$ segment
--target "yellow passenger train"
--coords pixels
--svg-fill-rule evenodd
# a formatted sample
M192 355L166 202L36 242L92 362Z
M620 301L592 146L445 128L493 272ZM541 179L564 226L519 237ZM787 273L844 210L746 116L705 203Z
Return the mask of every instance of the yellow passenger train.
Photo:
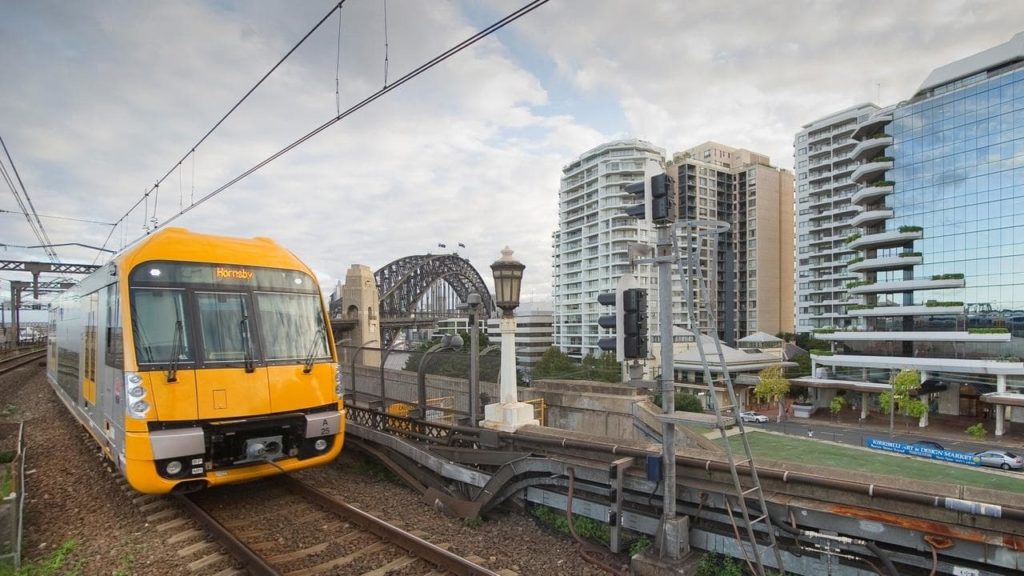
M197 234L178 227L158 231L125 250L63 295L51 306L47 375L55 391L136 490L146 493L182 492L324 464L337 456L342 447L345 423L334 342L319 287L310 270L290 252L267 238L243 239Z

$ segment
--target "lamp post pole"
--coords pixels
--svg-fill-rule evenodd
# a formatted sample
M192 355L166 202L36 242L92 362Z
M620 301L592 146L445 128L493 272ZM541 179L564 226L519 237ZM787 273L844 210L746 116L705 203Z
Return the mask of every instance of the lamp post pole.
M469 415L471 428L477 426L478 418L479 390L479 338L478 311L482 301L480 294L473 292L468 295L467 300L469 313L468 317L470 325L470 369L469 392Z
M533 407L529 404L518 401L515 352L515 337L516 323L513 310L518 306L524 265L512 257L513 251L507 247L502 252L502 257L491 265L494 279L496 297L495 305L502 310L500 329L502 339L501 346L501 365L499 381L499 402L485 407L485 419L482 424L486 427L506 431L515 431L518 427L529 424L540 424L533 417Z

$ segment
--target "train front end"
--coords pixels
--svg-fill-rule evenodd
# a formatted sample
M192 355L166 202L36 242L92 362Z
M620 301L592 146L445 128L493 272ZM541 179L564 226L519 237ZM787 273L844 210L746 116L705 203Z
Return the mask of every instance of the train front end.
M122 290L125 350L122 395L125 403L124 442L119 464L132 487L144 493L178 492L249 480L327 463L340 454L345 423L333 336L319 288L310 271L289 253L268 240L239 240L189 236L189 244L158 242L134 257L126 269Z

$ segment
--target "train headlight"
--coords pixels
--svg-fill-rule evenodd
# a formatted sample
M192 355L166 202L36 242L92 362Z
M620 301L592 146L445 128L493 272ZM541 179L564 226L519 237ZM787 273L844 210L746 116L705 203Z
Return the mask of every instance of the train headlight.
M317 451L324 451L327 447L327 441L322 438L315 441L314 446Z
M180 473L182 469L182 462L175 460L166 463L165 470L168 475L172 476L176 475Z
M129 396L136 398L141 398L145 393L145 389L141 386L136 385L129 388L128 391Z
M335 375L336 391L336 395L340 397L344 395L344 390L342 378L343 375L341 370L335 365Z
M128 383L136 385L141 384L143 380L139 374L133 373L127 373L125 376Z
M148 403L144 400L139 400L132 403L129 407L129 415L136 418L141 418L145 417L146 413L150 407Z

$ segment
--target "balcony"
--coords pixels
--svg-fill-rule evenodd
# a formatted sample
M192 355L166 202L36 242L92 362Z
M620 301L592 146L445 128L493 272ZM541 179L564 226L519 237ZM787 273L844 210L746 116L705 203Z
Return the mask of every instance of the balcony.
M849 289L849 293L853 295L910 292L920 290L932 290L954 288L963 288L966 284L965 280L961 279L950 279L942 280L920 279L879 283L857 286Z
M964 306L919 306L877 306L873 308L850 310L847 312L850 316L861 317L891 317L914 316L927 316L960 315L964 313Z
M923 256L888 256L890 257L870 258L848 265L849 272L858 272L891 270L907 268L923 263Z
M862 160L871 153L892 145L893 141L892 136L882 136L861 141L852 150L850 155L853 160Z
M852 138L859 139L882 129L892 121L893 117L891 110L881 110L868 117L867 119L859 123L854 131L851 135Z
M1011 340L1011 333L974 334L962 331L876 331L872 332L862 331L845 332L837 331L832 333L823 333L819 332L814 334L815 339L827 341L905 341L928 342L1007 342Z
M877 210L870 210L862 212L852 217L849 221L849 225L856 227L860 227L873 222L890 219L893 217L894 213L891 209L879 209Z
M892 185L871 185L860 188L857 192L853 194L851 200L853 204L862 205L868 201L886 196L892 193L893 189Z
M874 248L881 248L905 245L923 238L923 231L906 232L892 231L881 233L864 235L848 244L849 248L853 249Z
M893 162L888 159L883 161L875 161L866 163L859 166L852 173L851 178L854 182L865 183L874 177L884 174L884 172L893 168Z

